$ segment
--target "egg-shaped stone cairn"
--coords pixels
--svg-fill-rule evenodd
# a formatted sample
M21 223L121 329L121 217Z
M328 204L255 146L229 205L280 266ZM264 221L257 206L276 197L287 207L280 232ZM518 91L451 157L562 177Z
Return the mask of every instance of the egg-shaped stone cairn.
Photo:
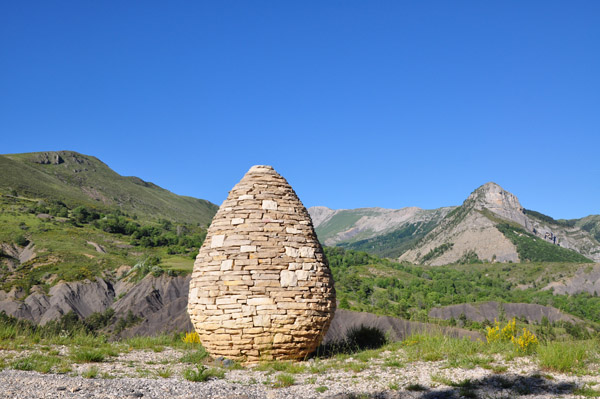
M252 167L238 184L232 189L214 217L195 262L190 284L188 313L204 347L214 357L225 357L247 363L277 359L302 359L315 350L327 331L336 308L334 284L328 264L314 230L310 216L290 185L270 166L258 165Z

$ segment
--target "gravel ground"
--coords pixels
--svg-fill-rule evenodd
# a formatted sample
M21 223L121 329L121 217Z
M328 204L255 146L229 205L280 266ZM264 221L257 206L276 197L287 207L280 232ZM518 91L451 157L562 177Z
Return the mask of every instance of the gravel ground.
M401 350L396 353L384 352L377 358L365 362L350 358L342 361L333 359L299 363L306 369L301 373L293 374L294 385L275 389L273 385L281 371L259 371L251 368L228 370L224 379L216 379L205 382L189 382L182 377L183 371L191 366L178 362L183 353L170 348L161 352L143 351L131 351L97 364L75 364L68 374L46 374L8 369L0 371L0 398L162 398L339 398L428 398L582 398L573 392L581 392L582 388L600 390L600 376L597 371L587 375L551 373L539 370L528 358L517 358L507 363L499 357L493 363L502 369L501 374L479 367L468 369L449 367L446 361L430 362L403 362ZM29 355L32 351L0 351L0 356L10 361ZM97 367L98 378L85 378L81 376L92 367ZM166 370L170 375L169 379L160 377ZM68 348L58 348L61 354L68 353Z

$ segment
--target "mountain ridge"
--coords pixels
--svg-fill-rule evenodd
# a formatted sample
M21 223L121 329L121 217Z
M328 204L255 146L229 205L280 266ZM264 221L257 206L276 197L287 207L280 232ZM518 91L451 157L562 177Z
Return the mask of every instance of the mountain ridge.
M47 151L29 153L0 155L0 168L4 172L0 180L0 192L15 194L48 200L62 201L68 205L84 205L100 209L117 208L140 217L162 218L178 222L192 222L207 225L219 207L206 200L175 194L155 184L134 176L121 176L98 158L71 151Z
M379 222L386 228L370 229L363 227L376 225L375 217L384 218L392 213L410 209L420 209L413 206L397 210L387 210L376 215L374 210L382 208L362 208L354 210L334 210L324 207L309 207L309 213L315 216L317 234L326 244L367 251L380 256L396 257L401 261L437 265L453 263L534 261L539 260L584 262L588 260L600 261L600 216L591 215L581 219L557 220L537 212L526 210L515 195L493 182L488 182L474 190L460 206L440 208L423 212L431 212L427 227L415 224L416 219L406 218L407 224L397 223L390 219ZM332 223L343 214L345 222ZM578 256L564 251L575 251ZM545 244L556 245L551 247Z

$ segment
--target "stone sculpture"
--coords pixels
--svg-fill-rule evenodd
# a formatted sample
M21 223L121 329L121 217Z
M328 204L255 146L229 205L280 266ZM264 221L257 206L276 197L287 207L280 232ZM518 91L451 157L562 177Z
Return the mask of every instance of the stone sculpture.
M270 166L257 165L252 167L238 184L233 188L215 216L195 262L190 285L188 312L203 345L213 357L221 356L248 363L276 359L302 359L315 350L328 329L335 310L335 292L331 274L321 246L317 239L309 214L289 184Z

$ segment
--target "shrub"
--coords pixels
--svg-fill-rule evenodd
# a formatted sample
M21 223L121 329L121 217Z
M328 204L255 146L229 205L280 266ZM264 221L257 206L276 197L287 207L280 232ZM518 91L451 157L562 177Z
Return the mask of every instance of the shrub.
M496 321L494 327L486 327L486 337L488 343L503 342L512 342L517 350L518 351L524 353L530 353L535 350L539 342L537 337L530 331L527 328L523 328L521 335L517 337L516 319L512 318L503 328L500 322Z
M71 356L74 361L78 363L97 363L105 361L105 352L99 349L87 348L81 348L72 352Z
M169 367L165 368L163 368L157 371L157 375L163 378L169 378L171 377L173 372L171 368Z
M517 337L513 336L511 340L516 346L518 351L525 353L531 353L536 348L538 344L538 340L536 336L526 328L523 328L523 332L522 332L521 336Z
M280 374L276 377L276 381L274 385L273 386L277 388L284 387L288 387L295 384L295 379L292 375L283 373L285 374Z
M501 323L495 320L495 327L486 327L486 336L488 343L499 342L506 342L512 340L516 333L516 319L514 318L503 327L501 327Z
M360 327L354 327L348 330L346 337L346 345L353 350L375 349L387 344L387 339L384 332L380 328L361 325Z
M193 352L185 354L185 355L180 358L180 362L186 363L197 364L201 362L207 357L208 357L208 352L202 347L199 348L199 349Z
M23 247L28 245L29 244L29 240L23 235L18 235L15 239L15 243L18 245Z
M97 377L99 373L99 369L95 366L93 366L89 368L86 371L82 373L82 377L92 379Z
M198 333L194 331L195 332L188 332L182 337L182 341L189 344L197 344L201 343L200 340Z
M108 308L104 313L98 312L93 313L84 320L83 323L88 331L89 333L94 333L107 326L111 320L115 313L114 309Z
M186 380L194 382L203 382L209 379L214 378L224 378L225 373L223 370L212 368L208 368L202 364L202 366L198 365L195 369L191 368L185 370L183 375Z
M132 311L130 310L129 310L125 318L119 318L114 328L114 334L118 334L120 333L125 329L129 327L134 325L142 320L143 319L139 316L134 315Z

